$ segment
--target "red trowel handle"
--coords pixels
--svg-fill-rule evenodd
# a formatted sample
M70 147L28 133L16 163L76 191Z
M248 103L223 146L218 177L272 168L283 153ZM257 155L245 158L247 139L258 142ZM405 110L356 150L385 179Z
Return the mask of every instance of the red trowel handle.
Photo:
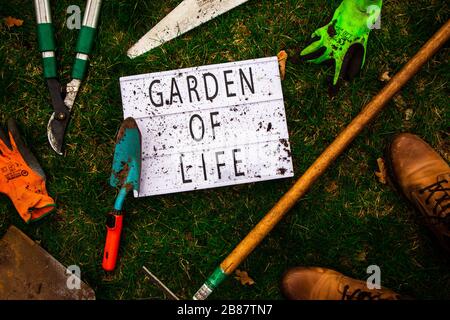
M116 263L120 244L121 233L123 224L123 215L117 212L113 212L108 214L106 226L107 228L107 233L102 265L103 269L107 271L114 271Z

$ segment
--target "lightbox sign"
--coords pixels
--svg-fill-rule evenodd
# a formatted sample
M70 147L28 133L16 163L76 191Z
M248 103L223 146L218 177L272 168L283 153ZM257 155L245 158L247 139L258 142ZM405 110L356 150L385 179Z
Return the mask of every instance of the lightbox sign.
M212 65L124 77L120 79L124 118L131 117L135 118L142 135L142 167L139 197L269 180L294 176L278 63L276 56L252 60Z

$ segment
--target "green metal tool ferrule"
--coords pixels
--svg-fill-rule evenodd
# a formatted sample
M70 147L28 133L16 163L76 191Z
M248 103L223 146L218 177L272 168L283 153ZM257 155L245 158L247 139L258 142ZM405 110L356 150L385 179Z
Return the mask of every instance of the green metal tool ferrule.
M45 23L41 24L38 24L37 29L37 33L38 39L39 49L41 52L50 51L54 51L56 50L56 46L54 36L54 32L52 23Z
M88 64L88 60L79 59L77 58L74 63L72 71L72 78L81 80L82 79L83 79L87 69Z
M57 67L56 58L54 57L45 57L47 58L43 58L43 72L44 76L46 79L51 78L57 78Z
M94 41L96 29L86 26L82 26L80 32L77 43L76 48L76 52L81 53L88 55L91 53Z

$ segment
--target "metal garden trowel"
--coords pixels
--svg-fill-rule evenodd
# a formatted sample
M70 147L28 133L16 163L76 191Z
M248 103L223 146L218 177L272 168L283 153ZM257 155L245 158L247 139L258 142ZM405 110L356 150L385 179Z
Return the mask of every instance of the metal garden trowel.
M123 224L123 213L122 209L124 201L129 191L133 190L138 192L139 188L141 167L141 135L138 126L133 118L128 118L123 121L117 136L111 176L110 181L111 186L121 188L116 198L113 211L108 214L106 226L107 226L107 233L102 266L105 271L112 271L115 269L120 243L121 232Z

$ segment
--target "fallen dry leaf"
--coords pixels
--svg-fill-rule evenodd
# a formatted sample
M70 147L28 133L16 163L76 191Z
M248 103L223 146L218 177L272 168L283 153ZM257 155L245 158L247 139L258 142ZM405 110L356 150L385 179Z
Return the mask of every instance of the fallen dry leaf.
M330 184L325 187L326 192L327 192L334 195L335 193L336 195L338 188L339 190L339 187L336 181L332 181Z
M185 239L191 242L194 240L193 236L191 232L187 232L186 234L185 232Z
M405 110L405 119L406 121L410 121L412 118L414 111L413 113L413 109L409 109L411 108Z
M18 27L22 26L23 22L23 20L19 19L9 16L5 18L4 17L5 24L10 28L15 26Z
M387 173L384 160L382 158L378 158L377 161L379 171L374 173L377 176L380 183L385 184L387 183Z
M232 27L233 39L233 44L240 46L244 45L251 34L251 32L242 21L237 21L237 23ZM240 48L243 49L243 47Z
M237 280L243 285L251 285L255 284L255 281L251 278L249 277L247 272L245 271L240 271L238 268L235 272L236 275L235 278Z
M389 75L389 71L385 71L380 77L379 80L383 82L387 82L391 80L391 77Z
M397 108L402 111L407 107L407 104L403 98L401 94L397 94L393 99L394 102Z
M356 256L355 258L357 261L362 262L366 261L367 253L367 252L363 250L364 251L359 252Z
M286 67L286 63L288 56L286 52L287 51L281 50L277 55L280 70L280 74L281 80L284 80L286 71L285 72Z

